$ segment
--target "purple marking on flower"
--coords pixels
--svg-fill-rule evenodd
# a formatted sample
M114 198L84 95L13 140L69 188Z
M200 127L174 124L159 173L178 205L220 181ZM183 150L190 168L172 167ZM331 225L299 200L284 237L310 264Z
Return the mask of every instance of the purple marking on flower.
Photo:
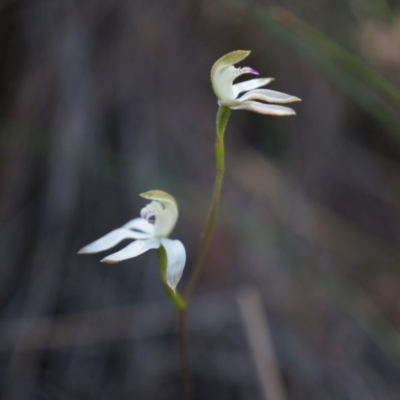
M256 75L259 75L259 72L254 69L250 67L248 67L249 69L249 73Z
M237 69L239 75L246 74L250 74L259 75L259 72L254 69L250 67L242 67Z

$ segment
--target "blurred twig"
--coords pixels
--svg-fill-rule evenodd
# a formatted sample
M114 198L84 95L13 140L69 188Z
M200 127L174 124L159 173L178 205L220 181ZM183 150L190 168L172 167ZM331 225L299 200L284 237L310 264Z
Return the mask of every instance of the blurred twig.
M267 161L255 153L232 156L228 170L237 183L252 194L252 196L263 204L267 203L272 206L273 212L281 223L285 225L291 231L300 236L314 247L317 246L349 265L356 263L366 266L371 263L376 268L390 268L397 273L400 262L400 254L395 250L371 237L333 212L307 198L302 200L308 202L308 208L312 212L315 225L310 229L310 215L302 215L302 207L290 218L286 218L287 211L285 199L291 198L290 191L290 185L282 173ZM324 271L324 279L318 279L317 285L323 293L331 298L357 320L368 333L393 361L400 367L400 328L386 316L373 299L359 287L351 284L337 271Z
M280 375L276 359L267 319L263 310L261 297L258 291L254 288L246 288L239 293L237 298L244 326L255 363L263 391L265 400L285 400L286 396L284 391L282 379Z

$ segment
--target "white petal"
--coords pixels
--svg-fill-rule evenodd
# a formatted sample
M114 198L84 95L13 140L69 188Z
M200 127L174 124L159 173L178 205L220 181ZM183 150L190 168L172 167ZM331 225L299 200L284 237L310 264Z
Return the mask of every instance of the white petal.
M154 249L160 247L160 243L159 239L153 238L152 239L142 240L137 240L118 252L111 254L100 261L109 264L114 264L122 261L128 259L135 257L149 250L150 249Z
M152 234L154 230L154 225L150 223L146 220L143 218L135 218L123 225L124 228L137 230L145 233Z
M268 102L279 103L289 103L297 101L302 101L297 97L280 92L266 89L255 89L244 94L236 100L240 101L257 100Z
M274 78L255 78L257 79L253 79L235 84L233 86L233 90L236 98L241 92L252 90L266 85L270 83L270 82L274 80Z
M225 101L229 101L234 100L236 96L234 95L233 88L233 82L237 75L239 70L231 65L221 69L217 72L213 78L213 85L214 91L217 96L219 100Z
M235 109L239 109L251 111L266 115L283 116L296 115L296 113L293 109L279 105L267 104L254 101L247 101L239 105L232 108Z
M186 253L184 245L179 240L163 239L161 241L162 246L165 248L167 256L167 269L166 273L168 285L175 291L177 285L182 275L186 260Z
M141 234L124 228L120 228L110 232L104 236L84 247L77 254L86 254L95 253L110 249L115 246L122 241L126 239L138 239Z
M250 51L237 50L229 53L225 55L216 61L212 68L211 72L211 76L212 86L216 95L219 100L228 101L233 100L235 96L233 95L232 84L233 80L237 77L238 68L237 70L233 65L246 58L250 53Z

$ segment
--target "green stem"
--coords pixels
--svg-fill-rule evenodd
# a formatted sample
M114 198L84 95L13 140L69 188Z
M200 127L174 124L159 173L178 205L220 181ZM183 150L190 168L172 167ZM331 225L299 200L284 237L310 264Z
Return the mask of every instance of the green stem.
M168 296L175 307L179 311L186 309L186 303L184 299L168 285L167 280L166 274L167 268L167 257L166 252L163 246L160 246L157 251L157 253L160 269L161 278L163 286Z
M192 383L188 351L187 335L186 320L186 309L179 310L178 319L179 347L181 372L183 382L184 390L184 400L192 400Z
M206 226L198 255L183 296L187 304L188 304L199 275L207 250L210 241L213 228L215 223L216 215L219 203L225 167L224 135L226 127L230 114L230 109L226 107L221 106L218 111L216 122L216 139L215 146L216 168L216 175L211 206L208 217Z
M181 370L184 386L185 400L191 400L192 396L191 377L188 350L186 322L187 318L186 310L199 275L207 250L210 241L213 228L215 223L222 185L225 167L225 160L224 137L226 127L230 114L230 109L226 107L221 106L218 111L216 122L216 139L215 146L216 168L216 175L212 200L204 234L202 239L198 255L183 296L185 307L179 310L179 322L178 326L179 334L179 344L180 352Z

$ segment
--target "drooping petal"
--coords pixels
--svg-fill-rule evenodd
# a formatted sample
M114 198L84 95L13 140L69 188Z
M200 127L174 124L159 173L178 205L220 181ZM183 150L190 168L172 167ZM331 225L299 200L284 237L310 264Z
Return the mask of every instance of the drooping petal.
M167 256L167 269L166 273L167 281L168 285L175 291L177 285L182 275L186 260L186 252L183 244L179 240L163 239L161 241L162 246L165 248Z
M239 105L231 108L251 111L266 115L283 116L296 115L296 113L293 109L283 106L271 104L267 104L254 101L246 101Z
M253 79L235 84L233 86L233 90L235 97L236 98L240 93L258 88L264 86L268 84L274 80L274 78L255 78L257 79Z
M154 232L154 225L150 223L146 220L143 218L135 218L123 225L124 228L131 229L144 232L144 233L151 234Z
M283 104L298 101L302 101L298 97L290 95L280 92L272 90L266 89L254 89L244 94L236 100L240 101L257 100L268 102L279 103Z
M160 244L160 240L156 238L150 238L152 239L138 240L130 244L121 250L108 256L101 260L101 262L109 264L114 264L137 256L151 249L159 248Z
M79 250L78 254L86 254L95 253L110 249L115 246L122 241L126 239L140 239L144 238L143 235L149 236L150 235L137 232L124 228L119 228L110 232L104 236L86 246Z

